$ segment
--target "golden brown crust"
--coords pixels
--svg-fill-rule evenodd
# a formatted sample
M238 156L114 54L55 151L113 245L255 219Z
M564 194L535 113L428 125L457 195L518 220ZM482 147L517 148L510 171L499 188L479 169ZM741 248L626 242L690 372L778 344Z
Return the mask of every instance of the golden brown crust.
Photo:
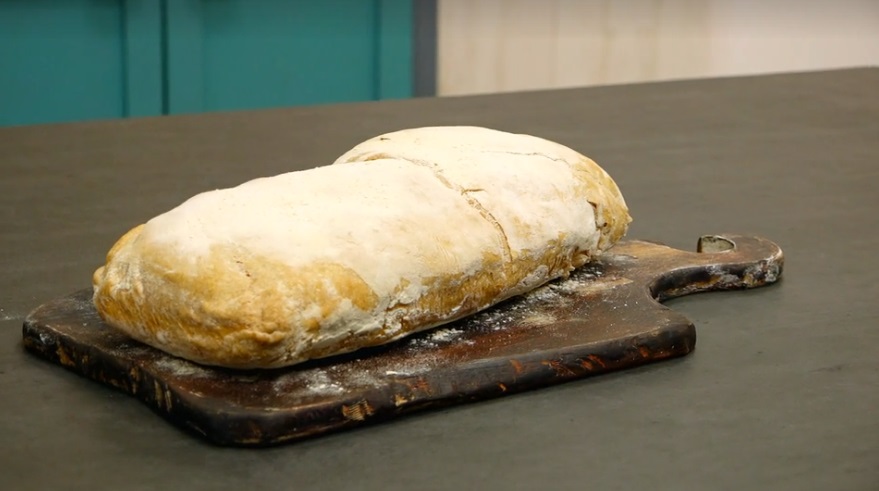
M304 268L296 268L261 257L255 257L233 247L213 246L209 255L198 258L189 271L181 269L172 252L159 249L142 248L136 261L111 261L96 273L94 301L103 318L115 325L138 326L133 336L149 344L157 344L186 358L208 364L216 364L219 359L225 366L245 368L288 364L282 357L288 352L282 345L289 340L288 320L293 317L288 299L294 297L304 299L304 303L317 306L313 315L302 318L298 335L304 337L316 333L322 321L347 298L360 310L372 310L378 303L378 297L353 270L334 263L314 263ZM130 244L138 238L139 227L122 238L120 248ZM234 258L235 269L229 267L229 257ZM132 266L140 269L135 275L131 270Z

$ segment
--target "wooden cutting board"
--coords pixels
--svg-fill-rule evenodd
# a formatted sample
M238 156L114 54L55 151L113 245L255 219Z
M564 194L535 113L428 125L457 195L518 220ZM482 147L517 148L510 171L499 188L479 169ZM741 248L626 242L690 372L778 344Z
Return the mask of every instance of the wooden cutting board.
M380 347L284 369L264 371L238 371L205 367L174 357L134 341L103 324L91 302L90 288L39 306L25 320L22 337L27 350L93 380L121 389L147 404L166 419L217 444L239 446L267 446L388 419L425 408L495 397L688 354L695 348L696 328L687 318L659 304L662 300L698 292L756 287L775 282L782 272L783 254L776 244L756 236L702 236L695 252L687 252L644 241L621 241L598 262L576 271L568 280L558 281L469 318Z

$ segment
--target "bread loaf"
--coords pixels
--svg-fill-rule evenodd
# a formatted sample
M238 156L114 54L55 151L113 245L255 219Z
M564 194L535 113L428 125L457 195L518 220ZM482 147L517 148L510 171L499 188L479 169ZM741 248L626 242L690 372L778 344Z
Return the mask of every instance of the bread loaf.
M232 188L202 193L124 234L110 250L105 264L93 274L94 304L106 323L155 348L198 363L235 368L276 368L381 344L461 318L565 275L613 245L624 235L630 219L623 197L612 179L593 161L562 145L539 138L474 127L426 127L385 134L357 145L331 165L253 180Z

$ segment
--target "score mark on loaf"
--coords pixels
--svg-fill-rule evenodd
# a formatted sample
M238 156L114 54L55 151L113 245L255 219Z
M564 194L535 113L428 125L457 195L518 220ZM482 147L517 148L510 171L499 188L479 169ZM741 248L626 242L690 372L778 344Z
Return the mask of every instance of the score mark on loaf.
M203 193L127 232L109 251L105 265L94 272L94 304L106 323L138 340L166 352L198 363L235 368L277 368L382 344L465 317L568 274L620 240L631 220L623 197L611 177L594 162L568 147L533 136L513 134L482 127L420 127L381 135L357 145L331 165L249 181L236 187Z

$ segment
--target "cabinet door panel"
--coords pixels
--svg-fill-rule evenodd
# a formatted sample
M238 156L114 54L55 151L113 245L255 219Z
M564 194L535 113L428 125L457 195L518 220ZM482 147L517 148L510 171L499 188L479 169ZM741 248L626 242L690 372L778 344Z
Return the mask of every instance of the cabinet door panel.
M160 35L159 5L151 0L106 1L88 0L2 0L0 4L0 125L10 125L111 118L133 115L159 114L161 110Z
M269 107L379 99L410 96L412 91L412 8L410 0L182 0L167 3L167 48L168 112L173 113Z

